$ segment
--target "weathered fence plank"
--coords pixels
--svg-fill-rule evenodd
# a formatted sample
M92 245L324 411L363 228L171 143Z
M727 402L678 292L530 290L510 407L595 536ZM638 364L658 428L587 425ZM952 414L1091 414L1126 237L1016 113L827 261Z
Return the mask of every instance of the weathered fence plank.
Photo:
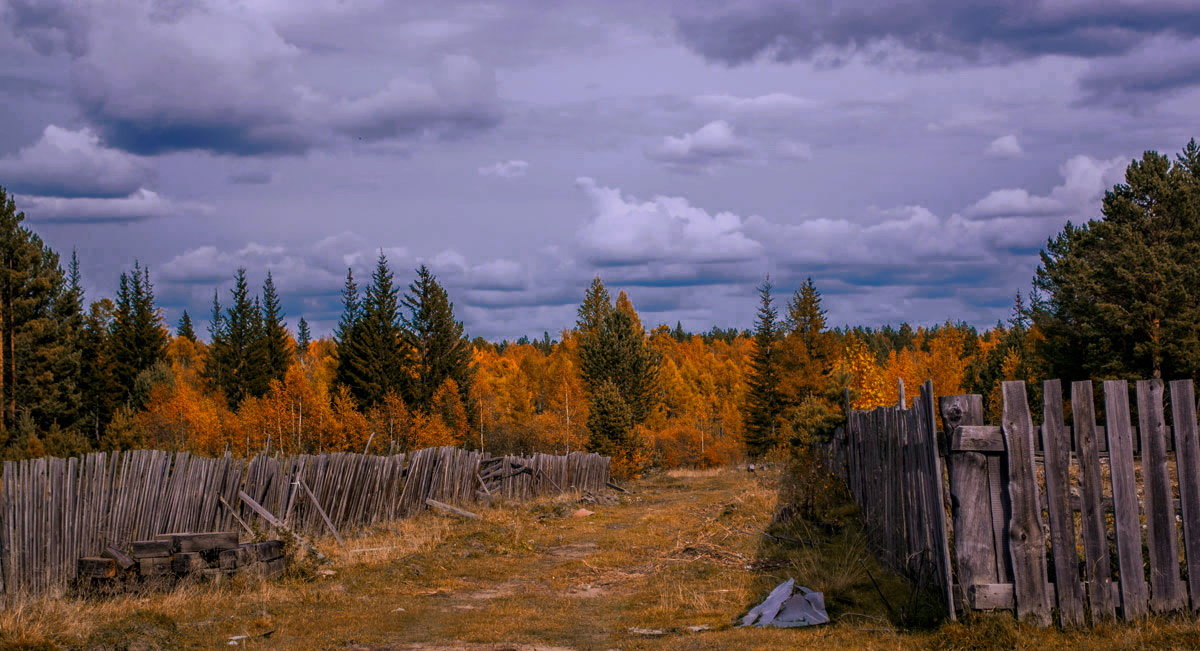
M1068 501L1070 478L1070 437L1065 427L1061 381L1051 380L1043 384L1044 403L1042 435L1045 458L1045 477L1052 549L1055 574L1055 595L1061 623L1065 626L1078 626L1084 624L1083 596L1079 576L1073 513Z
M971 585L1002 583L997 566L998 555L992 533L991 506L986 455L980 452L961 449L952 445L947 457L950 475L950 484L958 578L964 594ZM956 429L960 426L982 425L984 420L982 395L954 395L940 398L940 408L943 424L951 441L957 440Z
M1045 546L1033 453L1034 429L1028 405L1024 381L1005 381L1003 385L1003 431L1007 448L1008 490L1012 511L1009 529L1009 537L1014 576L1014 593L1017 618L1045 626L1051 623L1049 598L1046 589L1046 569Z
M1136 390L1141 440L1145 511L1147 523L1147 538L1149 547L1151 607L1156 613L1177 610L1187 605L1187 595L1181 579L1178 558L1177 530L1170 478L1167 465L1166 430L1163 396L1164 388L1162 380L1137 381Z
M1188 567L1188 589L1191 599L1191 610L1200 612L1200 437L1197 425L1195 388L1192 380L1179 380L1170 383L1173 429L1174 427L1177 471L1182 508L1185 556Z
M1117 545L1122 615L1127 622L1141 617L1148 613L1148 596L1142 553L1142 541L1135 474L1127 382L1122 380L1108 380L1103 383L1104 392L1107 435L1110 454L1110 467L1114 504L1114 521Z
M1102 496L1102 477L1095 421L1093 387L1091 381L1072 382L1072 398L1073 430L1078 441L1081 482L1081 517L1085 554L1084 579L1087 583L1088 602L1093 623L1100 618L1111 618L1115 616L1116 603L1107 587L1111 580L1110 554L1108 545Z

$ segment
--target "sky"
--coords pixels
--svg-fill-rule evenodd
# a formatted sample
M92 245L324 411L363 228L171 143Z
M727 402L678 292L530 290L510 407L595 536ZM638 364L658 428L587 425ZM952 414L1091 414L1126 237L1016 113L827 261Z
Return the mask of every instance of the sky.
M34 229L57 251L78 254L89 300L112 294L119 275L137 261L149 267L169 324L185 310L204 325L215 289L226 300L234 272L242 266L256 285L271 271L292 325L302 315L319 335L331 332L340 311L339 293L349 267L364 285L377 256L384 253L404 286L425 263L446 287L469 334L495 340L570 328L587 284L598 274L613 291L625 289L648 325L679 322L690 331L753 325L757 285L769 274L781 303L809 276L823 294L831 325L936 324L951 319L985 327L1009 316L1014 293L1028 290L1041 246L1065 224L1099 217L1100 199L1145 149L1175 154L1194 134L1200 97L1200 11L1193 0L709 0L641 2L622 0L459 2L444 0L0 0L0 180Z

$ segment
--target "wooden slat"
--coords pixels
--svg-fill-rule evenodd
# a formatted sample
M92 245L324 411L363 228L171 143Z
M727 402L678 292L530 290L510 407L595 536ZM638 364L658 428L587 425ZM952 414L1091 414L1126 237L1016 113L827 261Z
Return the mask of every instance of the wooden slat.
M1043 384L1044 412L1042 432L1045 457L1045 477L1052 549L1055 573L1055 584L1060 587L1055 594L1060 620L1063 626L1079 626L1084 624L1083 596L1080 581L1073 512L1069 504L1070 475L1069 470L1071 441L1064 422L1062 386L1060 380L1050 380Z
M1091 381L1072 382L1072 403L1073 427L1079 447L1079 455L1082 503L1081 526L1085 555L1084 579L1087 583L1089 608L1093 623L1100 619L1115 617L1116 603L1107 587L1111 582L1110 556L1102 496L1103 492L1101 468L1095 422L1093 389Z
M1192 380L1179 380L1170 382L1172 414L1177 465L1177 473L1182 509L1185 557L1188 567L1188 589L1191 599L1191 610L1200 612L1200 436L1197 425L1195 388Z
M1141 440L1144 496L1150 564L1151 609L1158 613L1181 609L1187 605L1186 590L1180 576L1175 510L1173 506L1171 481L1167 466L1166 431L1163 396L1164 386L1162 380L1137 381L1136 388Z
M1013 565L1016 612L1019 619L1045 626L1051 623L1050 602L1045 588L1046 580L1045 544L1033 454L1034 428L1028 405L1024 381L1005 381L1003 385L1003 432L1007 449L1008 489L1012 511L1009 527L1010 550Z
M1140 515L1134 465L1127 382L1120 380L1109 380L1104 382L1105 409L1114 502L1114 519L1120 575L1119 583L1123 618L1129 622L1148 613L1148 593L1143 565Z

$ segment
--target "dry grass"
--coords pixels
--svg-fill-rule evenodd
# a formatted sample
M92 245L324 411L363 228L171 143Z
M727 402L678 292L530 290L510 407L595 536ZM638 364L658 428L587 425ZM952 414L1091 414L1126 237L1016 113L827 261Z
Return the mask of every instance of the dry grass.
M483 510L481 521L464 521L431 514L392 524L349 540L346 549L324 540L319 544L334 560L325 573L299 572L280 581L189 586L170 593L130 595L110 599L49 601L0 613L0 645L15 648L224 648L230 636L272 634L243 641L247 647L291 649L572 648L767 649L782 648L1183 648L1200 646L1200 633L1194 620L1153 619L1135 626L1109 626L1087 632L1069 633L1020 627L1005 615L972 618L970 622L919 632L898 630L865 573L869 567L894 608L902 609L911 595L906 585L873 565L854 526L817 536L802 522L779 522L769 531L781 536L812 536L815 546L787 544L759 535L771 524L778 493L773 477L727 470L662 474L633 484L616 505L587 505L595 514L581 519L569 516L579 504L571 497ZM810 629L774 630L735 628L736 619L786 576L825 593L834 624Z

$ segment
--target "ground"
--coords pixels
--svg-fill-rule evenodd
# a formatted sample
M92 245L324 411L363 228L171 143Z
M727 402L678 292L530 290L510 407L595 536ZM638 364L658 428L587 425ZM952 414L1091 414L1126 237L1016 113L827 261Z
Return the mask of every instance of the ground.
M1014 625L1009 615L997 614L937 628L927 618L928 610L905 583L872 563L852 518L832 524L793 517L771 524L780 507L778 476L727 469L714 471L674 471L629 484L631 493L580 502L578 496L482 509L479 521L429 513L347 539L345 548L328 539L317 542L334 561L326 566L301 565L281 581L188 586L170 593L52 601L0 613L0 643L17 648L228 648L231 639L248 648L311 649L585 649L962 648L1036 646L1127 648L1200 646L1200 633L1192 620L1152 620L1137 627L1111 626L1080 634L1038 630ZM834 624L804 629L748 629L736 627L737 619L788 576L826 594ZM580 507L594 513L575 518Z

